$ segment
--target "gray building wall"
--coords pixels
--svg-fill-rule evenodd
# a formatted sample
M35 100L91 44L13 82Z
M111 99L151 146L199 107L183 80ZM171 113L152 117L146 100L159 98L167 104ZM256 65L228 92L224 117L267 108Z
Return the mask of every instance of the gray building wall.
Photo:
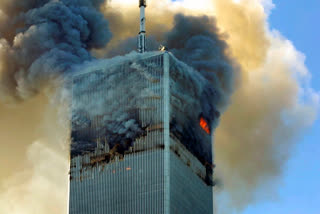
M212 186L208 186L203 180L197 173L204 175L205 170L201 164L196 160L192 156L189 152L185 152L185 158L189 160L191 165L190 167L180 158L172 150L170 153L170 214L193 214L197 213L202 214L213 214L213 199Z
M82 176L81 180L78 176L72 179L70 183L70 201L69 214L134 214L145 213L164 214L164 177L163 150L157 150L155 151L148 151L141 153L127 155L124 160L115 162L104 166L94 167L81 171ZM74 170L80 172L80 167Z

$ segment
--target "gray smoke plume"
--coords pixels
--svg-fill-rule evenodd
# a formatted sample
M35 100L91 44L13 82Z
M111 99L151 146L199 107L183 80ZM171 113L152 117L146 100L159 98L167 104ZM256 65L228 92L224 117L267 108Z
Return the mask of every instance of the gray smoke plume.
M180 60L191 66L203 75L208 80L209 80L218 92L220 99L211 101L221 110L227 105L234 86L234 78L236 65L231 59L228 54L228 48L220 33L218 28L216 26L216 22L214 18L205 16L200 17L190 16L185 16L181 14L177 14L174 19L174 26L172 30L167 33L165 44L174 55Z
M88 50L104 47L111 38L111 34L108 28L108 23L98 9L103 0L61 0L57 1L47 0L33 0L21 1L17 0L15 1L1 1L0 6L0 60L1 64L0 73L0 99L6 101L19 100L31 97L48 84L48 80L70 70L73 65L93 58Z
M217 91L217 99L211 100L220 111L224 111L229 102L229 99L233 91L238 74L239 67L235 61L230 56L228 47L225 41L224 35L220 33L217 27L215 18L206 16L188 16L181 14L175 14L173 22L173 26L171 30L160 35L154 35L151 33L147 38L147 51L156 50L159 45L163 44L174 54L176 58L184 62L195 69L213 85ZM136 49L137 43L136 37L131 37L118 43L118 45L109 50L106 56L110 57L118 55L123 55L129 51ZM157 38L163 38L163 40L157 40Z
M30 214L39 213L54 214L67 212L68 180L68 167L69 147L68 141L70 137L67 103L58 102L62 97L66 97L57 86L67 73L72 71L71 66L93 58L89 51L94 48L100 48L105 46L111 38L108 23L99 11L99 7L105 1L99 0L0 0L0 147L0 162L2 163L0 173L0 213ZM6 104L15 102L14 107ZM53 89L53 93L46 89ZM59 90L58 97L55 90ZM50 196L50 200L45 200Z

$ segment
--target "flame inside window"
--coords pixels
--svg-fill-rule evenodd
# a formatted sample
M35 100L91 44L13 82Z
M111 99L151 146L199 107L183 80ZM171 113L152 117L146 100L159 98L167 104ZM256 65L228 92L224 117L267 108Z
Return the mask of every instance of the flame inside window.
M200 119L200 125L204 131L208 134L210 134L210 131L209 126L206 120L202 117Z

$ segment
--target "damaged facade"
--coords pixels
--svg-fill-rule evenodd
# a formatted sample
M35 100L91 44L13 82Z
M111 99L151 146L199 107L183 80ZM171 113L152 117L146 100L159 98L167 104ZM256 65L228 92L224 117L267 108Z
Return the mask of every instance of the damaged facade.
M123 57L118 57L108 60L101 60L87 65L83 71L73 76L72 83L72 132L70 178L70 197L69 214L96 214L107 213L118 214L157 213L161 214L178 213L192 214L197 213L208 214L213 212L212 195L213 180L212 133L219 117L219 113L214 106L214 100L218 100L218 94L210 83L194 70L178 60L171 54L167 52L149 52L142 54L133 53Z

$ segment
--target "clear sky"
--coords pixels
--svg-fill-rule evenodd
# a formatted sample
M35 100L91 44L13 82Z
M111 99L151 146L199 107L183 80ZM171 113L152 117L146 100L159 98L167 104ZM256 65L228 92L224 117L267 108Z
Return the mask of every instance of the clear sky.
M243 214L306 214L320 214L320 120L318 119L310 129L306 131L297 144L287 165L284 172L284 180L283 185L278 189L279 198L273 201L267 202L261 202L249 207ZM320 91L320 29L319 25L320 19L320 0L272 0L276 6L272 11L269 20L270 28L278 30L295 45L298 50L306 55L306 64L312 76L312 86L316 91Z

